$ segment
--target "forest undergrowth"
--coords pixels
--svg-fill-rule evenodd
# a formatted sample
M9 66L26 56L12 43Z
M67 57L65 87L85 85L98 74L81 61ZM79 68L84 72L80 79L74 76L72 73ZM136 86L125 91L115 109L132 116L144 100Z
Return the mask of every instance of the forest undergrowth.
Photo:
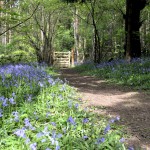
M90 62L86 63L83 64L75 67L74 69L84 75L96 76L102 79L106 79L108 82L117 84L129 87L136 90L146 90L146 91L150 90L150 58L145 58L141 59L133 59L130 63L125 60L121 59L115 60L110 61L112 62L105 62L98 64L94 64Z
M103 116L97 116L96 114L90 113L85 109L81 108L80 105L82 103L81 99L78 95L77 91L72 87L58 78L54 79L52 76L53 70L43 65L40 65L36 63L28 64L11 64L0 66L0 138L1 136L0 145L0 149L3 150L59 150L59 149L66 150L86 150L93 150L97 149L102 150L106 149L119 150L134 149L131 147L127 148L124 143L125 137L124 133L122 131L121 127L118 126L116 122L120 121L120 117L112 118L108 119ZM47 73L50 72L51 74Z

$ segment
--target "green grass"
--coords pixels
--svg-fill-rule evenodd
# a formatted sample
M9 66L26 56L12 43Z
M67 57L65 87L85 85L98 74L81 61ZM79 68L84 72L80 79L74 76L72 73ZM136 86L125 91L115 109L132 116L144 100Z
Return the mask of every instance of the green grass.
M130 87L131 88L141 90L150 90L150 59L146 58L148 59L138 60L134 60L133 62L129 63L126 62L122 60L115 61L102 63L98 65L90 64L85 64L75 67L74 69L84 75L96 76L102 79L106 79L108 82L117 84Z
M48 149L56 150L60 149L65 150L126 150L124 143L122 142L122 138L124 135L121 128L116 123L119 119L119 117L110 119L90 113L86 110L83 110L80 106L81 100L74 88L69 86L65 83L64 83L59 79L53 79L51 75L47 74L45 71L45 67L36 65L38 64L30 65L22 65L9 65L0 67L0 139L0 149L3 150L50 150ZM53 69L48 70L48 67L46 71L52 74Z

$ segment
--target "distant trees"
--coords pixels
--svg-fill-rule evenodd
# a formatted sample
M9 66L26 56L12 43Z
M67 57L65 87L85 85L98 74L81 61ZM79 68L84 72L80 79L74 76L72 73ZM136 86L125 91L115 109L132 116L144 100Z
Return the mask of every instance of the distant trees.
M50 65L53 63L53 58L54 44L54 40L56 33L57 25L63 9L63 5L62 5L56 0L54 0L50 3L46 1L41 1L40 6L39 4L38 10L28 22L26 22L20 31L26 38L28 43L35 49L36 54L38 62L44 62ZM30 3L30 7L22 5L23 8L24 6L23 13L29 12L32 12L37 3L36 1L33 1L31 5Z
M44 62L48 64L53 64L53 51L69 51L74 47L77 57L79 52L84 52L84 54L96 63L113 58L123 57L124 47L125 49L125 55L129 62L132 58L141 57L142 52L148 54L150 34L150 8L146 7L150 0L112 0L114 1L106 0L53 0L49 1L45 0L32 0L34 1L26 0L19 1L15 0L4 0L0 2L0 36L0 51L2 46L7 45L17 45L13 48L23 49L23 47L27 47L34 49L38 62ZM78 57L75 59L78 61Z
M140 28L143 22L140 17L141 13L142 10L149 4L149 0L126 0L126 13L124 14L125 24L124 23L125 29L125 38L124 43L125 43L124 47L125 49L125 53L126 59L130 60L133 58L137 57L141 57L141 51L140 32ZM101 60L102 55L101 53L100 38L100 34L97 32L101 32L97 29L97 26L95 22L95 15L94 15L96 8L95 8L97 5L103 5L104 2L99 2L95 0L62 0L72 3L77 2L81 3L90 4L91 8L89 11L91 15L92 21L93 19L94 34L95 38L94 39L94 48L95 46L94 60L96 62L100 62ZM110 3L105 2L109 5L110 5L113 3L115 3L115 1L113 2L108 2ZM111 9L110 12L115 6L114 4L113 8L109 8ZM100 6L98 7L101 8Z

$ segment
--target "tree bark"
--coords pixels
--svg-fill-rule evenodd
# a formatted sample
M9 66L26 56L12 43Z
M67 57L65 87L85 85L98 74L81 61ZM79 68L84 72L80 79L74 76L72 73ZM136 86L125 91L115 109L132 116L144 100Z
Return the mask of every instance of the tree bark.
M74 12L75 10L74 15L75 13L74 18L74 43L75 57L75 61L78 62L78 58L79 48L79 35L78 30L79 22L78 18L77 14L78 16L78 11L76 7L75 9Z
M147 2L147 0L126 0L126 7L125 24L125 51L126 59L131 62L132 58L137 58L141 57L141 46L140 37L140 33L139 29L140 29L142 23L140 21L140 11L146 6Z

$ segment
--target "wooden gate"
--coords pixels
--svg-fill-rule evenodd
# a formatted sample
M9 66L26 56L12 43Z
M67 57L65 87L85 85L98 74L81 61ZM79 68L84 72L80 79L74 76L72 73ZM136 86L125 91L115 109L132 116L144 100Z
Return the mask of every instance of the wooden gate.
M66 67L70 67L70 59L71 55L70 57L71 53L70 51L68 52L54 52L53 58L54 60L53 65L56 67L60 67L61 68Z

